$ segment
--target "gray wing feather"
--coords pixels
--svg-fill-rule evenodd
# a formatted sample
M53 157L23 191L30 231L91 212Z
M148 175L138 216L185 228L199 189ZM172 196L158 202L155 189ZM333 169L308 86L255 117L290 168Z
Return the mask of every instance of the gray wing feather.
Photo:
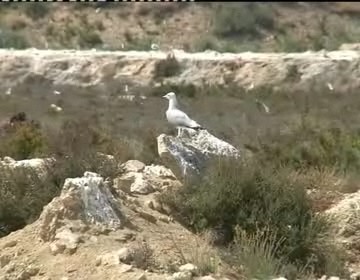
M176 109L177 110L171 110L166 113L168 121L173 124L177 126L194 127L200 126L196 122L189 118L185 113L181 111Z

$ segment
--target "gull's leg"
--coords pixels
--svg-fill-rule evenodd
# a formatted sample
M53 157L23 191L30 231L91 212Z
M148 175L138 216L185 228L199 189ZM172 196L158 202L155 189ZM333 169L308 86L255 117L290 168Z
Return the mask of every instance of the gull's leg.
M177 127L177 137L181 136L180 135L180 127Z

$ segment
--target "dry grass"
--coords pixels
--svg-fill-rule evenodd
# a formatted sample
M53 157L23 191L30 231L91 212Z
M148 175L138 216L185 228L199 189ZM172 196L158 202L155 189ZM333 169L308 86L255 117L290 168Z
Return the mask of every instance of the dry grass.
M271 89L263 88L247 94L241 89L231 85L227 88L206 86L199 88L193 85L178 85L177 91L194 93L181 96L180 102L188 113L203 124L215 135L239 146L248 143L257 148L256 157L279 171L282 175L277 176L267 164L262 171L255 168L245 172L246 176L236 175L236 186L243 187L244 194L249 195L246 190L256 191L248 200L252 202L257 195L269 202L264 212L271 213L262 220L277 220L282 225L282 215L274 216L272 208L279 209L291 205L287 214L293 218L305 216L291 210L296 203L301 209L312 202L303 200L303 192L307 189L317 189L322 194L330 191L334 193L348 189L357 189L356 184L350 183L359 166L359 137L356 127L360 99L355 92L350 92L339 101L339 93L334 92L330 95L322 88L300 94L294 91L291 96L284 92L272 93ZM58 161L55 173L51 175L55 186L60 187L66 177L81 176L85 170L97 172L106 177L116 177L116 171L111 166L99 165L98 152L115 155L118 162L133 158L140 159L147 163L160 163L157 155L156 136L167 131L165 118L166 102L161 103L159 95L165 88L156 89L152 88L131 88L133 95L144 94L148 97L142 104L118 99L115 93L125 85L114 85L114 90L109 90L106 95L100 96L90 89L85 92L80 89L58 89L68 93L61 99L61 105L64 109L64 114L48 115L47 108L53 101L48 93L50 88L35 84L33 89L16 89L16 100L12 97L1 97L1 114L9 116L15 112L26 109L29 116L41 121L41 133L44 142L36 153L45 156L54 155ZM209 197L209 186L196 189L205 192L191 195L187 201L199 208L190 216L201 228L206 228L206 215L214 215L213 225L218 225L217 219L223 219L226 226L232 221L222 209L233 207L232 215L239 209L237 202L225 200L229 198L236 198L233 192L240 188L230 188L226 183L232 176L212 182L215 191L210 192L214 197ZM183 258L183 262L191 262L197 265L204 275L218 270L216 253L211 247L199 242L192 254ZM293 231L295 237L304 233L306 237L305 247L314 245L321 260L328 266L327 253L322 251L315 246L322 243L314 237L318 228L303 227L300 233ZM239 217L249 225L247 234L251 234L252 216L247 216L245 209L258 209L262 202L252 205L244 202L240 208L245 211ZM256 107L256 98L264 101L271 109L272 114L266 115ZM39 214L43 201L35 207L34 217ZM220 207L214 211L202 211L210 205ZM294 259L298 256L307 264L308 258L294 252ZM328 269L323 265L315 263L319 271ZM14 205L7 207L14 213L19 210ZM266 186L275 191L271 193L263 191ZM32 156L33 148L30 144L28 156ZM335 201L327 196L324 205L330 201ZM223 194L231 190L231 194L223 198ZM35 139L31 136L28 143L33 143ZM140 258L139 263L148 263ZM253 178L260 178L261 184ZM219 205L219 198L225 199ZM293 181L298 183L295 190ZM257 221L261 220L261 216L256 216ZM29 138L21 136L22 141ZM50 192L50 197L57 192ZM6 147L3 151L11 151ZM181 217L189 218L186 214ZM343 125L339 130L339 124Z
M299 51L310 49L318 50L323 48L335 49L343 43L349 43L358 41L360 37L360 28L352 15L357 14L358 6L354 3L329 3L325 6L320 4L309 3L304 5L284 3L255 3L246 2L237 4L221 3L188 5L187 3L160 3L155 6L144 5L144 3L131 3L101 6L83 3L79 5L73 5L76 9L62 5L53 4L34 7L17 5L13 3L3 5L0 9L4 28L9 28L16 32L13 36L21 37L32 47L43 48L45 38L53 48L105 48L111 50L119 49L125 42L125 49L149 50L151 43L158 43L162 49L181 48L193 51L212 49L223 51ZM20 20L17 24L12 18L19 17L19 13L23 14L26 19L26 26ZM76 27L77 31L63 32L64 27L71 24ZM15 42L9 42L6 46L17 48L23 47ZM48 29L50 25L55 29L51 33ZM180 31L177 26L185 26ZM132 40L126 35L131 34ZM98 29L101 33L93 31ZM100 11L94 12L100 7Z
M183 249L179 246L178 246L175 241L172 237L174 248L181 257L182 264L186 264L189 263L193 264L197 267L197 271L199 275L203 275L214 274L219 271L219 266L221 261L219 257L219 252L211 245L211 241L210 232L205 232L200 235L194 237L194 240L188 241L193 246L191 250L187 250L189 253L185 253Z
M140 268L146 270L150 270L156 267L156 262L153 256L153 251L146 240L140 240L142 241L137 241L131 248L131 255L133 260L132 262L135 267Z

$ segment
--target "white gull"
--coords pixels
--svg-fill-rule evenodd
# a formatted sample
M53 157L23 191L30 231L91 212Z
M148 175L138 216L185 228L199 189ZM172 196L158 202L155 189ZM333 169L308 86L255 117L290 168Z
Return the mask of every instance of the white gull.
M166 117L169 123L175 126L178 130L178 137L180 134L180 129L183 128L191 128L196 130L203 129L197 122L189 118L187 114L182 111L178 109L178 104L176 96L174 92L170 92L163 96L163 97L169 100L169 104L168 108L166 112Z

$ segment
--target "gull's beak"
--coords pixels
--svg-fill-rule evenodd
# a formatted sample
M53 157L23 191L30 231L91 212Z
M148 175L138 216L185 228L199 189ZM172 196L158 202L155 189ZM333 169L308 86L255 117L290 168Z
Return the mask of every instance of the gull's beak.
M165 95L163 96L161 97L167 99L167 95Z

